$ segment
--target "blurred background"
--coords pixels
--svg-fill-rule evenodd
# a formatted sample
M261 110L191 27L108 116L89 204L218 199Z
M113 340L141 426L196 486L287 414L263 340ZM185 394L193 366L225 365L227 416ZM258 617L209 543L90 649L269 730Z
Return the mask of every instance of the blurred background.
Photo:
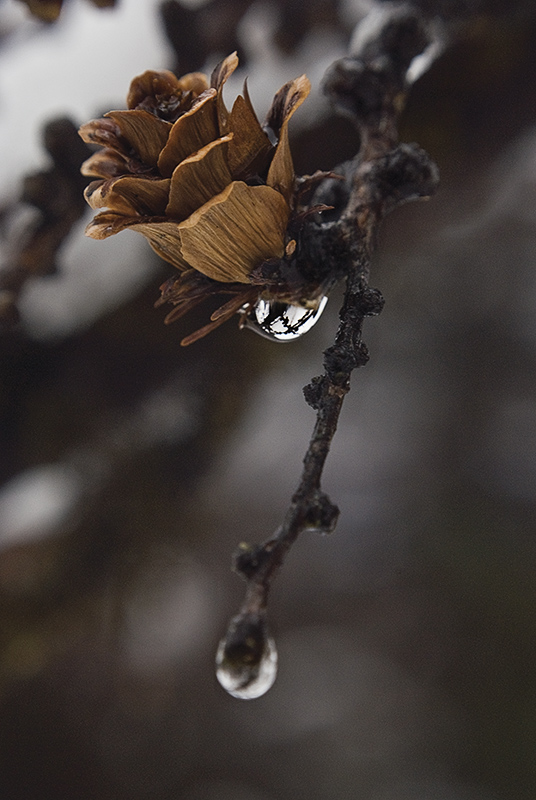
M133 231L99 243L82 235L88 220L78 169L87 152L75 133L78 125L112 108L122 108L131 78L147 69L210 70L220 58L238 48L242 67L225 89L231 101L245 78L261 118L278 86L306 71L315 88L290 126L297 172L332 168L355 153L359 142L349 122L334 116L320 88L326 66L346 53L356 27L393 5L372 0L193 0L30 3L48 22L17 0L0 2L0 214L3 264L0 276L0 791L7 800L348 800L533 800L536 783L536 372L536 8L532 1L420 0L417 5L438 30L438 56L414 86L402 120L401 139L423 145L440 167L442 183L434 199L398 209L383 226L371 281L387 298L383 315L365 322L370 364L355 373L324 477L324 488L342 512L333 536L302 535L272 589L270 619L280 658L279 678L265 697L247 702L230 698L216 682L213 665L216 644L242 599L244 584L230 571L231 555L239 541L262 541L276 529L296 487L315 416L302 398L302 387L322 369L322 351L332 343L342 293L335 291L321 320L307 336L288 345L269 342L230 323L188 349L178 341L207 318L204 308L168 328L153 304L170 270Z

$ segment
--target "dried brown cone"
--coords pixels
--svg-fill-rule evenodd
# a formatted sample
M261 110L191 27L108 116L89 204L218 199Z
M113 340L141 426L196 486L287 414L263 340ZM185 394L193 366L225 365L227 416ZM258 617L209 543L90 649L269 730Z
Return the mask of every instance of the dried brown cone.
M80 133L85 142L102 146L82 167L82 174L99 178L87 187L85 195L90 207L102 210L87 227L86 234L100 240L129 228L141 232L158 254L180 271L180 277L164 283L159 303L172 302L176 308L166 317L166 323L175 320L210 295L225 293L232 298L214 313L209 324L183 340L184 345L202 337L267 291L266 264L275 263L294 250L295 242L286 230L296 206L296 183L288 137L288 121L310 92L310 83L304 75L286 84L276 95L263 126L258 121L247 92L238 96L229 112L222 97L223 86L239 63L235 52L217 65L209 80L203 73L190 73L179 79L169 71L148 71L133 80L127 99L128 111L109 111L104 117L81 126ZM290 289L271 289L282 296Z

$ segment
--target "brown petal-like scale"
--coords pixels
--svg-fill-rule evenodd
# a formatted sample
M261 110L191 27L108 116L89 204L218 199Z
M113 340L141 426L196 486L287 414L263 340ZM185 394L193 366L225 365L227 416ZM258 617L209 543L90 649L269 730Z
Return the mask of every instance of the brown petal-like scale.
M93 183L86 190L86 199L92 208L100 208L107 207L114 211L119 211L125 207L128 214L136 213L145 216L163 216L168 202L170 183L170 179L155 179L129 175L104 182L92 192L88 192Z
M193 268L213 279L223 282L249 282L249 274L255 266L269 259L282 257L284 252L284 234L288 221L290 210L282 195L268 186L249 186L242 182L233 182L226 189L195 212L185 221L179 225L182 255Z
M220 90L224 84L237 68L239 62L237 54L235 50L234 52L221 61L212 72L210 82L210 86L218 90Z
M191 72L193 73L188 73L178 79L178 84L179 88L182 93L190 93L193 98L196 98L210 87L205 74L200 72Z
M270 127L278 138L284 122L288 121L292 115L307 97L310 92L311 86L309 79L304 75L294 80L288 82L278 91L274 97L266 118L265 125Z
M105 180L123 175L128 172L127 159L114 149L107 147L94 153L83 163L80 170L83 175L89 177L97 177L105 179Z
M223 98L223 87L228 78L232 75L238 65L238 57L236 51L216 66L211 75L211 86L217 90L217 116L220 135L228 134L229 128L229 114Z
M116 150L118 152L128 156L131 148L128 142L124 137L118 125L111 119L96 119L82 125L79 129L79 134L84 142Z
M219 137L219 130L217 120L217 92L213 89L211 95L207 92L204 97L199 99L191 110L179 118L172 126L166 143L162 150L158 159L158 166L160 173L163 177L170 177L177 166L180 162Z
M273 147L267 135L263 130L248 99L238 95L229 114L228 127L233 134L233 139L229 146L229 164L233 177L243 177L254 174L265 165L267 158Z
M87 226L85 230L86 235L92 238L100 240L108 238L110 236L129 228L140 224L140 217L137 215L128 216L112 211L105 211L98 214ZM152 222L155 218L147 218L148 223Z
M86 188L84 192L84 196L87 203L94 209L108 208L115 213L129 216L137 214L136 209L127 201L123 197L119 196L110 197L111 189L115 179L104 181L100 180L91 182Z
M164 219L156 220L147 220L142 222L138 219L129 226L138 231L145 236L156 253L165 260L172 264L178 269L182 271L190 268L190 266L183 257L181 253L181 235L178 223Z
M166 216L181 221L185 219L214 196L220 193L231 181L231 176L227 163L227 148L232 134L212 142L180 163L173 172L169 194L169 202L165 210Z
M171 71L165 70L156 71L152 70L147 70L142 75L138 76L132 80L127 97L127 103L128 109L134 109L149 97L154 98L161 96L171 97L175 95L179 97L182 92L178 79Z
M281 129L279 141L267 175L267 184L281 193L290 205L294 190L294 171L288 136L288 123L286 120Z
M171 123L162 120L147 111L141 110L115 111L108 112L105 116L112 119L117 125L125 138L139 157L142 162L152 167L157 165L159 155L167 140L172 127Z

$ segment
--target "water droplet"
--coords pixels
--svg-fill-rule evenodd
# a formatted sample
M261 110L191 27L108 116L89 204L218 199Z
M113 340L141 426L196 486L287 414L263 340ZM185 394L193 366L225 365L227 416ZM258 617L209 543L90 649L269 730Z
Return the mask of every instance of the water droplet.
M234 697L241 699L255 699L266 693L274 683L277 673L277 652L274 640L268 634L264 614L245 614L232 619L225 637L220 641L216 657L216 676L222 687Z
M308 308L298 305L289 304L278 301L259 299L250 310L245 319L245 326L255 331L266 338L282 341L291 341L301 336L314 326L322 314L328 300L327 296L323 296L314 307Z

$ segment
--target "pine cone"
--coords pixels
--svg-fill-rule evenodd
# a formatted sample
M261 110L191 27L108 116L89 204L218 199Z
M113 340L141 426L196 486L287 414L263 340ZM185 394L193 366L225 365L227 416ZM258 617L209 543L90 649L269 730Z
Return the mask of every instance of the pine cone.
M101 119L92 121L79 128L83 141L103 147L83 164L82 174L100 178L88 185L84 196L91 207L102 210L86 228L86 235L101 240L128 228L141 232L157 253L182 273L162 286L160 302L172 302L176 307L165 320L171 322L210 295L225 293L233 297L212 315L210 324L183 340L184 345L200 338L241 309L243 322L259 298L291 301L303 293L303 286L288 286L277 265L293 253L297 244L288 232L290 217L296 213L296 183L288 137L288 121L310 92L310 84L305 75L285 84L275 96L264 125L259 124L245 85L229 112L222 97L223 85L239 64L235 52L216 66L209 81L203 73L190 73L178 79L169 71L148 71L133 80L127 99L128 111L110 111ZM316 310L318 303L315 299L306 308Z

